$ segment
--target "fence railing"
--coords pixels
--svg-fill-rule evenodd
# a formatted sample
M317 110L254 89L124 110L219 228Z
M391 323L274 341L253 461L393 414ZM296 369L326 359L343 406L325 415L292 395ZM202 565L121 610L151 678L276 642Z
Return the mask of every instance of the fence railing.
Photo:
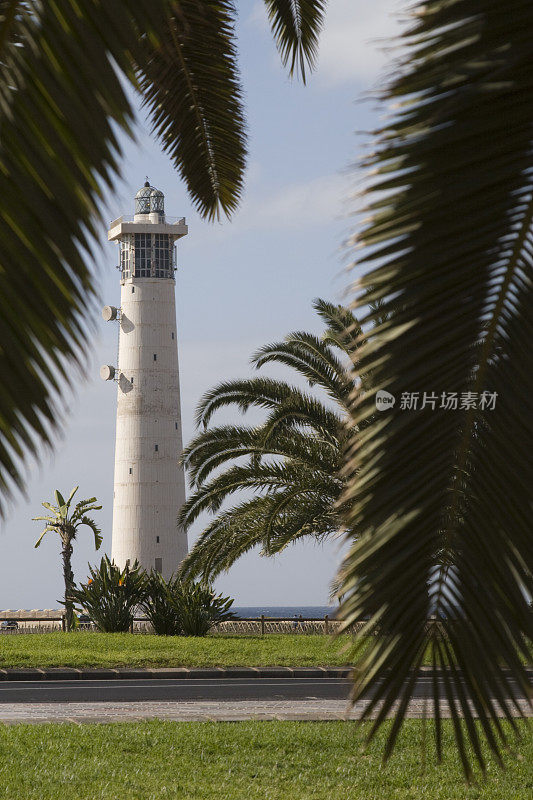
M222 634L263 635L271 633L316 634L329 634L334 632L340 627L340 621L332 620L327 614L322 618L306 618L302 617L292 618L276 618L263 615L258 618L241 618L220 623L215 626L212 632Z
M21 611L13 612L0 612L0 634L35 633L42 633L66 629L65 619L64 615L51 615L49 616L41 614L34 616Z
M275 633L308 634L323 634L328 635L337 631L341 623L336 620L332 620L327 614L322 618L305 618L301 616L289 618L269 617L262 615L256 618L239 618L219 623L210 630L213 635L263 635ZM0 619L0 634L9 635L25 633L44 633L66 629L65 616L19 616L14 614L9 617L2 615ZM141 634L149 634L153 632L152 626L146 618L140 617L135 617L129 632ZM94 623L81 622L75 630L81 631L96 630Z

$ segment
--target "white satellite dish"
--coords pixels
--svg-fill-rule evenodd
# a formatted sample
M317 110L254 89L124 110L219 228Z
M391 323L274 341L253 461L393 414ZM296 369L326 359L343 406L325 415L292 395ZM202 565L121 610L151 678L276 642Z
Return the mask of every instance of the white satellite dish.
M100 375L101 379L106 381L114 379L115 375L115 367L108 365L103 365L100 369Z
M102 310L102 316L105 321L109 321L116 320L118 311L117 308L109 305L105 305Z

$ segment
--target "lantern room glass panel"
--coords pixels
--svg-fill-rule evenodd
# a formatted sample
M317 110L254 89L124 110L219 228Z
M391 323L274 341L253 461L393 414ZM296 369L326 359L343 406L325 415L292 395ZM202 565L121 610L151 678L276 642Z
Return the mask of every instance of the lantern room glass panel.
M151 253L152 241L152 235L147 233L134 233L134 249L135 277L151 277L151 265L152 257Z
M120 266L122 279L129 279L132 275L131 252L131 240L129 236L120 242Z
M168 234L154 234L154 265L155 277L169 278L173 276L173 242Z

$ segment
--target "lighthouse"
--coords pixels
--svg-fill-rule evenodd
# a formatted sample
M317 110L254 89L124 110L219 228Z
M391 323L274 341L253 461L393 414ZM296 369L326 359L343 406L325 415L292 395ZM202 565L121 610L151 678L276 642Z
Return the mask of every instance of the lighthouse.
M165 219L164 194L147 181L135 196L135 213L133 219L120 218L111 223L107 239L119 244L121 297L120 308L105 306L102 312L104 319L118 325L118 357L116 366L106 365L100 369L101 378L117 383L117 404L112 537L112 559L121 568L137 559L144 569L159 571L167 580L187 554L187 534L177 527L177 515L185 500L184 472L178 461L182 446L175 296L176 241L189 233L184 218L173 221Z

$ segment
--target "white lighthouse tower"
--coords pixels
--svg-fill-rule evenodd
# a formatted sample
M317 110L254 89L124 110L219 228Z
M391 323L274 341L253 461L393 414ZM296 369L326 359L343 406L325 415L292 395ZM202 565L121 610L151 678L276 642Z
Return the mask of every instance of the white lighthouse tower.
M184 217L172 223L165 219L163 193L150 185L148 180L135 196L135 214L132 220L120 218L111 223L107 239L120 243L121 309L105 306L102 313L106 321L116 321L119 327L118 362L116 368L108 365L101 368L101 378L117 381L117 408L112 539L112 559L121 567L137 559L145 569L159 571L167 580L188 552L186 533L176 527L177 514L185 499L184 473L177 460L182 449L174 274L176 269L175 242L188 233Z

